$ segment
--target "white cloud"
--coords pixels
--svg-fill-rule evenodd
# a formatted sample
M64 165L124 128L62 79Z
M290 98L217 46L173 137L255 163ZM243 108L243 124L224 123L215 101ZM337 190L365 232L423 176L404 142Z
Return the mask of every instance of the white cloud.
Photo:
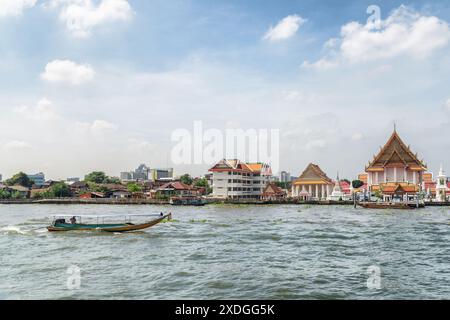
M75 128L76 132L83 134L90 134L100 138L104 136L105 134L110 133L117 130L117 126L114 124L104 120L96 120L91 123L87 122L76 122L75 124Z
M323 58L313 63L311 63L308 61L304 61L301 66L303 68L308 69L323 70L327 70L333 68L337 66L337 63L326 58Z
M0 17L5 16L16 16L22 14L23 10L27 9L28 8L34 7L37 1L38 0L0 0Z
M415 58L426 58L436 50L449 44L450 38L450 31L448 23L434 16L424 16L409 8L401 5L398 9L394 10L386 20L382 21L380 29L373 28L372 24L363 25L356 22L352 22L343 26L341 30L341 53L344 58L352 62L357 62L398 57L401 56L409 56Z
M44 97L43 99L39 100L36 106L32 107L25 106L21 106L14 108L14 112L19 115L29 119L36 120L48 120L57 118L53 103Z
M46 64L45 71L41 74L41 78L49 82L60 83L66 83L74 85L79 85L86 82L90 81L94 78L95 74L94 70L91 66L87 65L81 65L69 60L55 60Z
M273 42L278 41L285 40L295 35L301 25L303 25L307 20L297 15L289 15L281 20L275 27L270 27L262 39Z
M316 149L321 149L326 147L327 146L327 142L323 139L315 139L317 140L312 140L307 142L305 146L306 151L307 150Z
M302 67L312 67L323 70L343 62L359 63L403 57L407 57L420 60L428 57L438 50L447 46L450 42L450 28L447 22L434 16L427 16L403 5L393 11L386 19L381 21L379 29L371 22L364 24L353 21L342 26L339 38L328 39L324 47L328 52L326 56L314 63L305 62Z
M64 22L68 30L76 37L84 38L89 36L92 30L93 29L103 24L118 21L126 21L132 18L133 12L130 3L126 0L102 0L97 4L91 0L53 0L47 5L51 8L60 8L60 20Z
M14 140L4 144L3 148L7 150L13 150L30 149L31 147L32 146L28 143L24 141L16 140Z

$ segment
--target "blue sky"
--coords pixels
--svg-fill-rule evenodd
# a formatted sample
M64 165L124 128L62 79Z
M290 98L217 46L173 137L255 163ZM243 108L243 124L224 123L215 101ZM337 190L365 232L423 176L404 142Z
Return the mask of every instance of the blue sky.
M450 94L447 83L450 75L450 5L445 1L227 1L26 0L0 0L0 125L3 130L0 139L0 172L6 177L20 170L28 172L44 171L48 177L56 179L83 175L89 170L103 169L112 175L132 169L142 162L154 167L170 165L171 132L178 128L192 129L193 121L202 120L206 128L279 128L281 133L281 168L298 175L310 161L317 163L333 177L338 169L343 177L354 178L389 136L395 121L404 140L436 171L442 161L450 169L449 139L445 135L450 122ZM372 3L380 7L382 24L380 29L368 29L366 10ZM186 171L198 176L206 171L208 165L174 166L179 173Z

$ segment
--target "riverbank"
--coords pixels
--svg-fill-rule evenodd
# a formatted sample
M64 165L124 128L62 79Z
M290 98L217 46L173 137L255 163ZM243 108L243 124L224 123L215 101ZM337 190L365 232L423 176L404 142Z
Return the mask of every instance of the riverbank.
M38 200L30 199L16 199L0 200L0 204L36 204L73 205L77 204L84 205L93 205L91 204L108 205L170 205L169 200L151 199L126 199L104 198L91 199L69 198L62 198L60 199L42 199ZM206 200L206 204L219 204L242 205L306 205L329 206L350 206L354 205L354 201L299 201L295 199L271 200L248 200L242 199L236 200L226 199L228 200L211 198ZM434 206L443 207L450 206L450 202L436 203L438 202L425 202L425 206Z

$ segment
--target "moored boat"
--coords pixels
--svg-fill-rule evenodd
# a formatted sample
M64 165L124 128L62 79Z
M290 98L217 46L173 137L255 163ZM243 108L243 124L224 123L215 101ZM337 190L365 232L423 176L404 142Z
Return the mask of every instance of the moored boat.
M172 218L172 213L164 214L145 215L128 215L124 217L123 222L119 222L117 221L120 216L109 215L89 216L69 216L65 215L59 216L55 216L51 225L47 227L47 230L51 232L78 231L93 231L116 232L131 232L146 229L159 223L166 219L171 220ZM138 217L145 218L145 221L138 223L132 223L131 220ZM116 220L115 222L105 223L107 219L112 220ZM148 217L155 217L149 221ZM69 217L69 221L65 220Z
M206 204L205 200L200 197L171 197L170 200L170 204L173 205L196 206L203 206Z
M420 208L424 208L425 204L422 202L416 203L418 202L412 203L414 202L397 202L399 203L391 202L359 202L358 205L364 208L373 209L402 209L406 210Z

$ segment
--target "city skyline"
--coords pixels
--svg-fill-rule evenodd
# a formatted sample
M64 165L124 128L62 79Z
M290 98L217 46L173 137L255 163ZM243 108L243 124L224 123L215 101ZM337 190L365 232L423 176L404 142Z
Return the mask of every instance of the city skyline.
M445 85L450 73L450 9L444 1L378 1L381 17L381 26L371 26L367 9L373 3L366 1L351 1L344 4L318 4L313 1L267 1L263 3L180 1L168 4L163 1L66 1L42 0L38 1L14 1L0 7L0 106L2 135L0 139L0 173L5 179L19 171L29 173L44 172L49 179L63 179L100 169L113 176L143 163L153 167L174 167L175 172L199 175L205 174L211 165L173 165L170 160L171 133L179 128L191 130L194 121L201 120L206 128L280 129L280 168L297 177L309 162L317 163L333 177L338 170L342 177L355 178L390 135L395 121L401 137L428 165L428 169L436 174L441 163L448 172L450 165L449 142L445 130L450 123L450 95Z

